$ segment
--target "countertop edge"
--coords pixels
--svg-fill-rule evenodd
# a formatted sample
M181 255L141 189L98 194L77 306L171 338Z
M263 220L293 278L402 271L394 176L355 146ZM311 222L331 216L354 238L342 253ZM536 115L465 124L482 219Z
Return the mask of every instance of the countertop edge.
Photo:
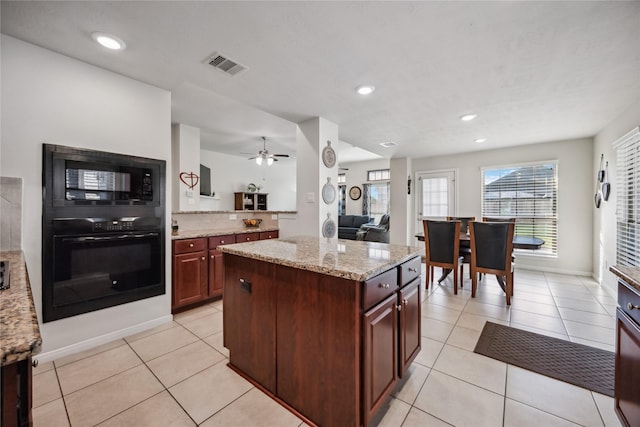
M185 230L175 235L171 233L171 240L176 240L196 238L207 237L211 237L234 234L243 234L259 232L267 232L278 231L279 227L257 227L255 228L234 229L218 230Z
M640 267L635 267L612 265L609 269L611 272L623 280L628 284L633 287L640 293Z
M341 278L358 281L365 281L397 266L407 261L420 256L420 251L417 247L415 251L393 261L391 261L379 267L364 273L359 273L343 270L339 270L333 267L328 267L283 259L234 248L226 246L219 246L221 252L252 259L295 268Z
M39 352L41 348L42 341L25 259L22 251L1 251L0 258L10 261L11 286L8 290L0 291L0 299L4 300L0 307L0 324L3 330L2 343L0 347L0 367L24 360ZM10 336L11 332L21 336Z

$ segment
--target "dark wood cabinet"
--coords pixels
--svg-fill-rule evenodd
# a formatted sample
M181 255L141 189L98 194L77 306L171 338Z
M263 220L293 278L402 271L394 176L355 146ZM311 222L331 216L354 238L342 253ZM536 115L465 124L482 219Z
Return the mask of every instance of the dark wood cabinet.
M224 273L223 253L217 248L221 245L274 238L278 238L278 230L268 231L243 233L223 235L190 239L173 240L173 258L172 311L183 310L194 305L223 295Z
M0 374L1 418L0 426L11 426L26 427L32 425L32 414L31 412L33 399L32 396L32 357L17 362L5 365L0 368Z
M363 340L364 388L363 392L364 406L364 426L368 425L369 421L385 402L395 385L398 379L397 347L398 343L398 318L397 297L395 293L363 315Z
M640 292L623 281L619 281L618 289L617 330L615 376L615 409L619 419L626 427L640 426L640 328L639 324L640 316Z
M176 254L173 256L173 307L177 308L198 302L202 300L206 297L208 290L208 277L206 252L203 250L193 252Z
M227 254L224 261L225 269L224 310L224 346L229 349L233 349L232 364L272 393L276 393L276 290L272 265L264 262L249 262L244 258Z
M411 363L415 358L421 349L421 308L420 279L418 277L400 290L398 294L398 301L401 308L399 315L399 378L403 377Z

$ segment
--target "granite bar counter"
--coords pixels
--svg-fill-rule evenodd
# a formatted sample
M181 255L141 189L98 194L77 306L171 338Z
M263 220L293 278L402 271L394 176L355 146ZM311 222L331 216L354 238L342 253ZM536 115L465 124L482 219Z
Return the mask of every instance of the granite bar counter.
M0 256L1 260L9 263L9 273L10 287L0 291L0 394L1 416L0 425L13 426L21 426L32 425L32 356L40 351L42 342L26 266L22 251L1 251Z
M180 230L176 233L171 235L172 240L174 240L207 237L211 237L236 234L242 234L260 232L278 231L278 227L253 227L251 228L235 228L215 230L208 229L194 230Z
M10 288L0 292L0 367L29 358L40 350L42 342L26 266L22 251L0 251L0 260L9 262L10 268Z
M289 238L227 245L220 248L221 252L319 273L359 281L363 281L377 275L421 254L422 248L371 242L297 236Z
M640 267L620 266L616 265L610 267L610 271L640 292Z
M375 424L383 412L393 390L419 352L421 340L421 276L420 248L372 242L306 237L292 237L220 246L224 261L223 335L225 348L229 349L229 366L264 392L304 420L310 426L360 427Z

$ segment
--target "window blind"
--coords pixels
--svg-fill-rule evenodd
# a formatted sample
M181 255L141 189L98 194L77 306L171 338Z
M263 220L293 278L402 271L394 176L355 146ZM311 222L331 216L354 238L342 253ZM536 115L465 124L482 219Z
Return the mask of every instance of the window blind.
M516 218L515 235L537 237L543 239L545 243L540 250L530 252L537 255L557 255L557 239L558 231L557 208L557 161L552 161L521 165L514 165L486 168L482 168L482 217L511 218Z
M616 264L627 266L640 266L640 128L635 128L614 143L617 164L616 169L617 176L616 185L616 219L617 223L616 246Z

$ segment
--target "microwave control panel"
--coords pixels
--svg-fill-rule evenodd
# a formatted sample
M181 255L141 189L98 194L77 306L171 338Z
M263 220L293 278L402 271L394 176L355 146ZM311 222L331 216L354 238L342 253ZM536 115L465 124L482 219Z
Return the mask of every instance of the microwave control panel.
M94 222L94 231L98 232L101 231L130 231L135 230L134 223L133 221L126 221L112 220L114 221Z

